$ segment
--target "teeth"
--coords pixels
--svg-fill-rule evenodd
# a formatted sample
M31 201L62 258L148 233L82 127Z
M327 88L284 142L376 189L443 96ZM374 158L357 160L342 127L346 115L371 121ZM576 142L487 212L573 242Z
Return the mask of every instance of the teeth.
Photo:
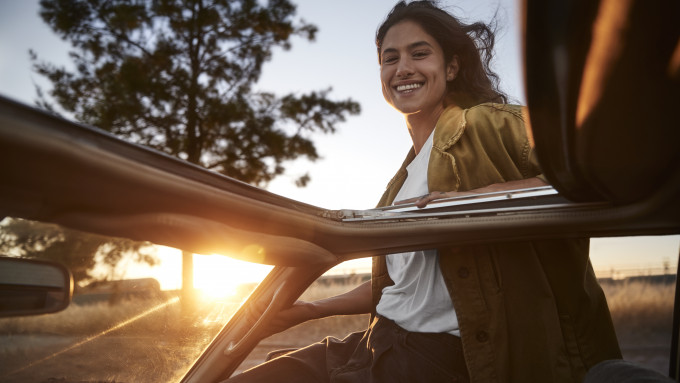
M422 87L422 84L420 83L413 83L415 84L401 85L397 86L397 91L404 91L416 89Z

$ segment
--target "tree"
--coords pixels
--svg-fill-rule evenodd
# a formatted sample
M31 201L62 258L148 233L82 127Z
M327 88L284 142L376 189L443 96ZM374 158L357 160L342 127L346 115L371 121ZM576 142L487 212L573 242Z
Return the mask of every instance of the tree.
M74 48L70 53L76 68L74 73L40 60L31 52L35 70L50 80L54 87L49 93L59 106L80 121L107 130L120 137L137 142L246 182L262 186L285 171L284 162L303 156L314 162L319 156L310 137L313 132L333 133L337 123L344 121L347 115L359 113L360 106L351 100L333 101L328 99L330 88L301 95L291 94L280 97L270 93L253 91L252 86L259 79L263 64L271 58L273 47L289 48L292 35L313 40L317 29L312 24L294 22L295 6L287 0L270 0L266 6L254 0L41 0L41 17L61 37L71 42ZM39 106L54 110L50 102L41 96ZM296 181L302 187L310 178L306 173Z
M73 275L75 281L83 284L103 278L120 279L122 275L116 275L116 266L123 258L128 257L135 262L147 264L151 266L157 264L158 260L155 256L155 248L145 242L139 242L118 238L111 238L80 232L56 225L20 219L11 219L7 218L0 223L0 255L7 256L19 256L23 258L45 259L61 263L69 269ZM92 272L97 264L105 266L106 275L96 275Z
M122 138L143 144L248 183L263 186L286 171L283 162L303 156L313 161L319 157L310 135L315 132L334 133L336 123L343 122L348 114L359 114L360 106L352 100L334 101L328 99L330 88L301 95L291 94L279 97L271 93L253 91L252 86L260 77L263 64L270 59L274 47L290 48L290 37L299 36L313 41L317 29L314 25L294 21L295 7L289 0L269 0L265 7L256 0L41 0L41 17L57 34L71 43L74 49L70 53L76 68L74 73L39 60L35 52L31 52L35 71L52 81L53 87L49 94L61 108L82 122L107 130ZM184 294L191 295L192 255L183 255ZM54 108L38 88L39 105L50 110ZM311 177L304 173L295 183L303 187Z

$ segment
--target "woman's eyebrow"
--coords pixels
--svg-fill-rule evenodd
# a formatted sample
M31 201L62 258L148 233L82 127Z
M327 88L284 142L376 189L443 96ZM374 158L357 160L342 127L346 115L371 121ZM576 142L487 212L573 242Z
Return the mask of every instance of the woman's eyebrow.
M413 49L418 48L423 46L432 47L432 45L426 41L419 41L408 45L408 46L409 49Z
M418 41L408 45L407 48L408 50L412 50L423 46L432 47L432 45L426 41ZM395 53L399 51L395 48L390 47L383 50L382 54L391 53Z

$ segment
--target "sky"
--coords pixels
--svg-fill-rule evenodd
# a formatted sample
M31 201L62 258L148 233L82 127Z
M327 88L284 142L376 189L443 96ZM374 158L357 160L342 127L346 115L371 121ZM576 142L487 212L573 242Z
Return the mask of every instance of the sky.
M315 136L314 141L322 158L313 164L305 159L288 163L288 174L274 180L267 189L275 193L320 207L335 209L363 209L373 207L410 147L411 142L402 116L385 103L380 89L379 70L374 42L375 31L396 1L390 0L296 0L298 17L317 26L319 30L314 43L294 37L290 51L276 50L271 61L265 64L262 77L255 88L281 95L293 92L301 93L333 87L329 98L340 100L351 98L361 104L362 113L338 125L336 134ZM34 49L41 59L67 66L69 45L54 35L38 16L38 0L0 0L0 94L28 104L33 104L36 97L35 84L48 90L50 84L31 71L28 49ZM524 103L518 0L465 0L440 2L450 11L468 21L491 21L495 16L498 26L494 68L501 78L501 87L515 103ZM591 248L594 267L606 268L611 264L634 267L661 263L665 260L677 264L679 236L594 240ZM307 172L311 175L311 181L306 188L296 188L294 179Z

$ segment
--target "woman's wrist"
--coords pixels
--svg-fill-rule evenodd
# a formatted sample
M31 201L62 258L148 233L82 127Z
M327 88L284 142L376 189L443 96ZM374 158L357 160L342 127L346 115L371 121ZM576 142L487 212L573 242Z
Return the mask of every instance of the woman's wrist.
M326 313L326 309L323 301L313 301L311 302L307 302L307 308L309 313L310 319L319 319L330 315Z

